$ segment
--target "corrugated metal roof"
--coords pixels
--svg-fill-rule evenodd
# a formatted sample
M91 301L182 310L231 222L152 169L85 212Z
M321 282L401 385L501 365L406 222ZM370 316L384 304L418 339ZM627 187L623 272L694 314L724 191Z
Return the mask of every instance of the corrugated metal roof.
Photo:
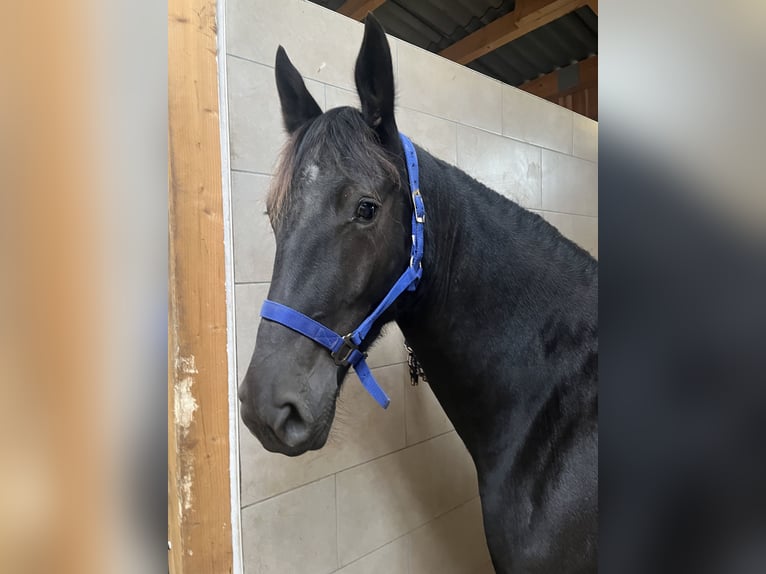
M590 8L584 7L533 31L518 39L503 46L468 64L469 67L514 86L582 60L593 54L597 54L597 18Z
M445 2L441 0L388 0L373 12L387 31L397 37L433 52L438 52L514 9L516 0L449 0Z
M583 7L520 38L503 46L467 65L473 69L511 85L519 85L526 81L581 60L597 52L597 17L589 7ZM516 0L388 0L373 12L387 32L398 38L433 52L438 52L514 9ZM343 4L344 0L311 0L335 11Z

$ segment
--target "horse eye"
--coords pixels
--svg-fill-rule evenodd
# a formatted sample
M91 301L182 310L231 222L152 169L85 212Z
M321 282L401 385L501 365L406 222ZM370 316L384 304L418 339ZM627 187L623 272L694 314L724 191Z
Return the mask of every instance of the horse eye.
M356 212L356 217L363 220L367 221L371 221L374 217L378 207L378 205L372 201L363 199L359 203Z

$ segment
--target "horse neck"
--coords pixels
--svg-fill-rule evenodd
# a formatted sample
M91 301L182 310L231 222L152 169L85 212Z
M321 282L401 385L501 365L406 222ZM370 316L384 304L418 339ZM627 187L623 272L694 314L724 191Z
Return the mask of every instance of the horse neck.
M562 332L576 334L580 328L594 335L597 318L597 263L586 252L564 238L547 222L480 184L456 168L440 161L419 149L421 190L426 208L424 275L418 289L396 320L424 368L432 388L479 467L498 447L497 440L522 437L563 376L571 376L572 353L581 355L583 350L556 346ZM586 344L592 337L579 337Z

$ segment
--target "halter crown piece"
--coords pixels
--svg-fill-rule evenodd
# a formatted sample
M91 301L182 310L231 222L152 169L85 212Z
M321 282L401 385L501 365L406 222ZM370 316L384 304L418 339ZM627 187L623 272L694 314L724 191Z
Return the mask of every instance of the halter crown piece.
M425 210L419 187L417 155L414 146L406 135L399 133L404 150L411 197L413 205L412 222L412 245L409 265L376 308L355 330L343 336L300 312L285 305L269 300L264 301L260 315L267 320L281 324L309 338L327 349L338 366L352 366L365 389L383 408L387 408L390 402L389 398L375 380L365 360L366 356L359 348L375 322L405 290L414 291L422 275L422 258L423 254Z

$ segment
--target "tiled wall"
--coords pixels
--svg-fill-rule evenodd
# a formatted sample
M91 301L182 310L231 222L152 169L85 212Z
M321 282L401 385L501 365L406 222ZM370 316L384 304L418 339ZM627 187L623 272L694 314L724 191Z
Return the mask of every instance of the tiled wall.
M242 427L240 432L242 521L244 562L246 574L488 573L492 571L483 535L475 472L468 454L426 384L409 386L401 334L392 326L369 357L375 375L393 401L383 412L350 374L341 396L335 425L326 448L294 459L269 453ZM522 205L536 211L595 255L597 251L597 123L390 37L398 91L397 121L400 129L432 153L456 165ZM253 350L260 306L268 290L275 244L265 213L264 197L279 149L284 140L273 69L276 46L281 43L306 80L309 89L324 109L355 103L353 67L363 34L363 25L303 0L226 0L228 99L232 181L237 366L240 380Z

